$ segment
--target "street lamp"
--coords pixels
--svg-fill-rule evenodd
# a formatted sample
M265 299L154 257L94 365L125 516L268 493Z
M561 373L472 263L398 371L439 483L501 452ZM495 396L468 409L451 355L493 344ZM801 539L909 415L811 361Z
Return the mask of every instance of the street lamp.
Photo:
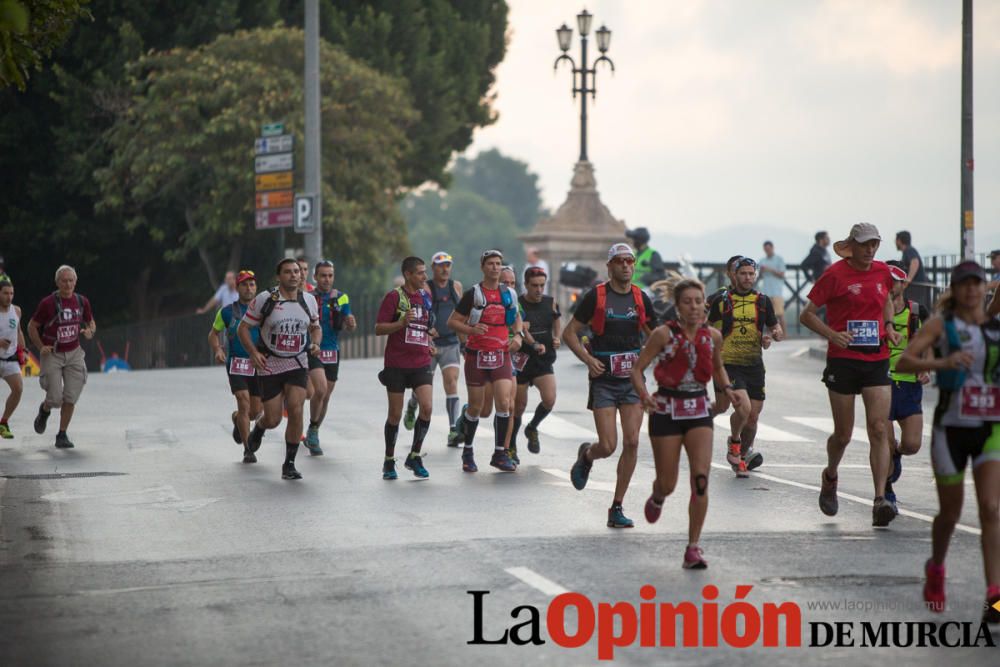
M575 99L577 92L581 94L580 161L587 161L587 94L596 100L596 68L598 63L605 62L610 66L612 72L615 71L614 63L605 55L610 45L611 31L604 25L596 31L597 45L601 54L588 69L587 64L587 45L593 16L584 9L577 17L577 25L580 35L581 44L580 67L567 53L571 45L572 31L565 23L556 30L558 45L562 53L554 62L554 70L558 69L559 63L564 60L569 62L573 75L572 95ZM588 86L588 74L591 78ZM579 84L577 79L579 74Z

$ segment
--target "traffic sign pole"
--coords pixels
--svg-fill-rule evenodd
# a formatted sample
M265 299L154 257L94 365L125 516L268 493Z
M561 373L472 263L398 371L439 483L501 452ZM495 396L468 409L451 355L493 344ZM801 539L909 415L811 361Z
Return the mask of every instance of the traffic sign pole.
M314 266L322 257L321 157L320 87L319 82L319 0L305 0L304 30L305 34L304 98L305 132L304 138L305 148L305 191L316 194L313 202L312 219L316 221L312 232L305 234L304 241L305 255L310 265Z

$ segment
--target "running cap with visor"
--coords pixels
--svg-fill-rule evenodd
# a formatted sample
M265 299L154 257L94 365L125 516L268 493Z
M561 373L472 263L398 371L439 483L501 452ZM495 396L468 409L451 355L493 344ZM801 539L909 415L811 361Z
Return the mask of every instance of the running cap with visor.
M961 262L952 269L950 283L954 285L963 281L969 278L975 278L982 282L986 281L985 271L979 263L970 260Z
M253 271L247 270L241 270L238 274L236 278L236 285L238 285L245 281L250 280L255 280L255 275Z
M617 257L630 257L635 260L635 254L631 246L625 243L616 243L609 248L607 260L609 263Z
M892 279L897 282L906 282L908 278L908 274L896 260L887 263Z
M491 249L483 252L481 256L481 265L485 263L486 260L495 257L500 258L503 262L503 255L501 251L495 249Z
M451 255L444 251L439 251L433 255L432 260L432 265L449 264L453 263L453 259Z
M863 222L853 225L850 233L846 239L837 242L833 245L835 253L842 258L852 258L852 253L850 246L850 241L853 240L858 243L866 243L872 240L882 240L880 235L875 225Z

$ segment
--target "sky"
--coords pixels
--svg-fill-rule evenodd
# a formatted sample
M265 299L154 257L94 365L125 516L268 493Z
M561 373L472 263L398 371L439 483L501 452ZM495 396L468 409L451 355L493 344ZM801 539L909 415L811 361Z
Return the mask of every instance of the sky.
M571 73L565 65L552 72L559 51L554 30L564 22L574 29L572 57L580 63L576 15L585 6L594 16L588 48L591 62L597 53L593 31L604 24L613 31L609 50L617 72L598 66L596 102L588 103L588 150L603 202L629 227L647 226L667 260L685 251L704 261L757 252L768 235L791 263L805 256L815 231L826 228L834 239L845 237L854 222L865 221L878 225L889 252L895 232L906 228L923 254L959 252L960 180L961 0L590 0L509 0L508 53L496 72L496 124L478 130L467 155L491 148L525 161L538 176L545 205L554 211L565 198L579 146L579 105L571 96ZM1000 246L1000 1L975 2L974 67L976 250L981 253Z

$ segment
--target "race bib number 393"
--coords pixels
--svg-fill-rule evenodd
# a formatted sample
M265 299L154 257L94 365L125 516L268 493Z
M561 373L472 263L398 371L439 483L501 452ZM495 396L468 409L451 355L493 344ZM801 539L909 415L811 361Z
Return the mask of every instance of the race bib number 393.
M986 386L982 387L970 386L964 386L961 393L960 416L964 418L977 419L988 421L1000 421L1000 386Z

